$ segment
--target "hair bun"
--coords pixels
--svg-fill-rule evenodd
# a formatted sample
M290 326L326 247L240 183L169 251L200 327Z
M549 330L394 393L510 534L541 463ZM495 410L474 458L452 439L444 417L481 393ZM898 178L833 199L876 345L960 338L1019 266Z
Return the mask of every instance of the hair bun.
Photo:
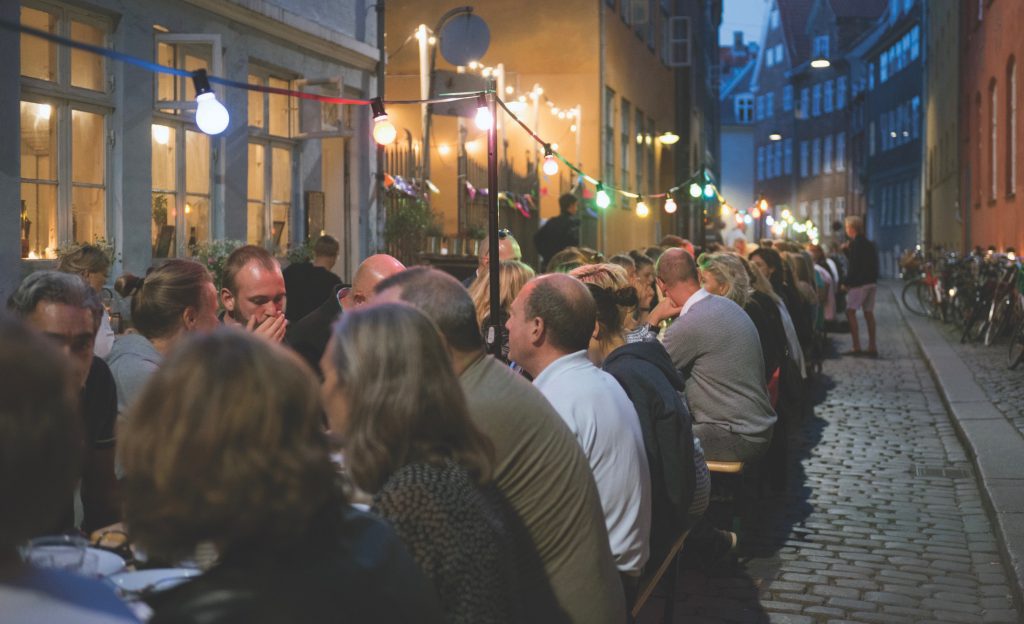
M127 298L136 294L144 286L145 278L136 276L130 273L124 273L115 282L115 291L123 297Z
M639 305L639 298L635 287L631 286L627 286L622 288L615 292L615 298L617 305L628 307Z

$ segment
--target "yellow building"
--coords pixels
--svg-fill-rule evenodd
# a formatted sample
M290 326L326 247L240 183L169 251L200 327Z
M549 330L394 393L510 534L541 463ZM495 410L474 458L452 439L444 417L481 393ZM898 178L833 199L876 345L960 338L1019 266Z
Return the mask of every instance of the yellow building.
M516 2L483 1L472 9L490 28L490 44L483 57L463 67L454 67L436 53L437 93L482 85L484 75L498 75L500 96L515 107L521 119L568 160L607 185L646 195L662 193L677 182L672 161L672 148L658 141L659 134L676 131L675 82L671 55L688 51L689 25L672 30L673 19L667 8L671 3L645 0L564 0L559 2L523 0ZM461 5L451 0L406 0L388 3L386 21L388 60L386 99L417 99L421 94L420 37L428 51L439 44L433 29L447 11ZM431 117L429 176L440 192L430 196L434 210L442 214L445 233L450 235L465 227L464 218L460 224L458 193L467 191L459 179L458 160L461 125L471 172L486 164L486 134L475 126L471 118L434 113ZM663 213L663 199L647 200L652 215L643 219L635 213L636 200L613 194L613 204L592 219L585 210L596 190L590 183L579 194L584 198L582 242L608 254L656 244L675 219ZM537 175L542 219L558 214L557 196L572 189L576 179L563 164L556 177L532 172L542 154L536 142L505 115L500 131L499 154L517 177ZM389 107L388 115L398 128L397 148L411 151L413 158L422 161L422 109L409 105ZM418 39L417 33L420 23L427 27ZM680 34L674 42L668 36L673 32ZM531 233L514 231L522 239ZM498 190L507 190L502 179ZM422 174L423 165L412 168Z

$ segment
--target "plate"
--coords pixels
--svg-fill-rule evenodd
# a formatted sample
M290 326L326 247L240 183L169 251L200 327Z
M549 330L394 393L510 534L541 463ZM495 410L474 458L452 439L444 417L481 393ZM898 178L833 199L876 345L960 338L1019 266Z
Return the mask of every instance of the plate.
M116 554L107 550L93 547L87 547L87 553L96 556L97 560L97 565L95 571L96 576L101 577L107 577L120 572L124 570L126 563L124 559Z
M191 578L198 576L201 572L197 569L183 568L161 568L119 573L111 576L107 579L123 592L140 593L165 590L180 584Z

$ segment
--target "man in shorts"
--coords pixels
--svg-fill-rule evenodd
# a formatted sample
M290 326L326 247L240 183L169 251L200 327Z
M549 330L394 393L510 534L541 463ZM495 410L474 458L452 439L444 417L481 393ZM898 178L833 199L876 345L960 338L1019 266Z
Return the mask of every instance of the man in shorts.
M843 288L846 293L846 314L849 322L853 348L846 355L877 357L876 326L874 308L879 270L878 252L875 244L867 239L864 232L864 222L860 216L848 216L845 220L845 231L850 240L845 249L848 263L848 268ZM857 310L862 310L868 330L868 347L866 351L861 350L857 317Z

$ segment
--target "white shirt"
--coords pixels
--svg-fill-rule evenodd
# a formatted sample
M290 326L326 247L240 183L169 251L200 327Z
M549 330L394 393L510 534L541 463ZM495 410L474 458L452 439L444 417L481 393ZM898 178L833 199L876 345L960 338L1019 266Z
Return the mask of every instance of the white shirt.
M534 384L553 406L572 431L587 457L594 476L604 513L612 553L619 571L637 576L649 557L649 541L651 518L651 493L650 474L637 413L625 392L614 378L591 363L584 350L556 359L535 378Z
M680 316L684 315L698 302L710 296L710 293L700 287L693 295L692 294L681 309Z

